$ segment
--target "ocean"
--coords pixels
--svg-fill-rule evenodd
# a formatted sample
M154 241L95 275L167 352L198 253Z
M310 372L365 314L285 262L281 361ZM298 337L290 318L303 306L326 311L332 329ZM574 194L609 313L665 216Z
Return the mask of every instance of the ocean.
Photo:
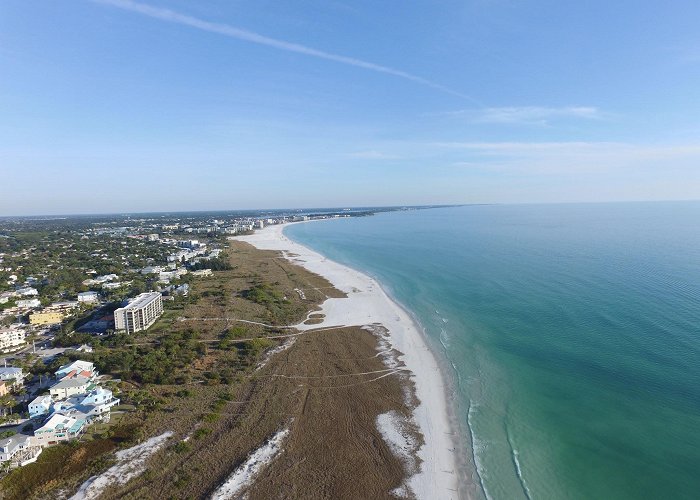
M369 217L347 218L288 226L285 235L333 259L374 276L395 299L415 315L445 365L454 390L455 411L460 424L465 452L475 462L474 479L491 499L587 499L700 498L700 202L534 205L484 205L390 212Z

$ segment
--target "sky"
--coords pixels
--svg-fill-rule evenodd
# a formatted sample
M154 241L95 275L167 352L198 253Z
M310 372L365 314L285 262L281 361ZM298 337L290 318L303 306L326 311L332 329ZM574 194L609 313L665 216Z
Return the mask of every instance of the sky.
M211 0L204 2L177 0L1 0L0 5L0 215L18 215L193 210L482 203L520 203L699 199L700 193L700 3L696 0L639 1L483 0Z

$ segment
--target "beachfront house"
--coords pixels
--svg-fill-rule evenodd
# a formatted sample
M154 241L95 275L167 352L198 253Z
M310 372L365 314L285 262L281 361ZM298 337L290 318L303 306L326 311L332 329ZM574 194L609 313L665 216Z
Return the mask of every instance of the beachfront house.
M193 271L191 274L196 277L202 277L211 276L212 274L212 270L210 269L203 269L201 270Z
M68 378L74 378L80 376L93 380L100 374L95 368L94 363L81 360L76 360L71 363L61 366L55 373L56 378L60 380Z
M70 440L78 437L83 431L86 423L84 419L58 413L54 413L42 426L34 431L34 441L37 446L47 446Z
M29 403L28 410L31 419L41 415L45 415L49 413L53 401L50 395L43 395L37 397Z
M98 387L84 395L80 402L81 405L86 406L97 406L110 404L111 405L117 404L119 400L114 398L111 390L102 387ZM113 402L117 401L117 403Z
M33 436L18 434L0 440L0 463L9 463L10 468L26 465L35 461L43 449L35 444Z
M65 378L53 386L49 389L51 397L56 400L66 399L72 396L87 393L92 383L87 377L77 376L72 378Z
M98 386L87 393L74 396L64 401L58 401L53 404L52 413L59 413L76 417L85 420L88 424L95 420L109 420L110 412L111 408L120 403L119 399L113 397L112 391Z

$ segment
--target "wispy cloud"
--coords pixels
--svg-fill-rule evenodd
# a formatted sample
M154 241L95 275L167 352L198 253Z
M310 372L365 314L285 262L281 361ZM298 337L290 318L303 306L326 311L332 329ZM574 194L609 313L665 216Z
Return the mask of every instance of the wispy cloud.
M476 110L471 109L446 112L441 115L465 117L473 122L480 123L533 125L547 125L554 120L569 119L576 119L597 120L602 119L606 116L597 107L581 106L553 107L533 106L522 106L520 107L493 107Z
M459 158L452 165L478 165L505 171L539 173L605 172L609 173L622 168L644 169L651 168L660 172L675 169L687 170L691 169L696 170L695 166L700 159L700 144L664 145L643 145L614 142L443 142L430 144L439 149L451 151L450 156Z
M401 70L355 58L324 51L289 41L273 38L226 24L207 21L168 9L149 5L131 0L90 0L96 3L104 4L150 17L155 19L178 24L248 42L266 46L284 51L296 53L389 75L411 81L418 84L471 101L480 105L479 101L467 95L432 81Z
M393 160L400 159L400 156L379 151L375 150L369 150L365 151L361 151L355 152L350 154L350 157L359 159L380 160Z
M526 154L535 152L539 153L546 152L557 152L589 150L632 147L633 146L624 143L606 142L564 141L566 142L437 142L432 144L437 147L470 150L487 154L496 154L500 155L509 154Z

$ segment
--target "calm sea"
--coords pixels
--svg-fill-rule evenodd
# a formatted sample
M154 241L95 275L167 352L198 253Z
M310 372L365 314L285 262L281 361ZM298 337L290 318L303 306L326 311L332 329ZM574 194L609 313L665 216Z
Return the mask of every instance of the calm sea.
M479 206L385 213L371 217L334 220L287 227L285 234L335 260L364 271L380 280L391 294L415 314L452 373L458 401L457 410L477 466L478 477L490 499L583 499L700 498L700 202L559 205Z

